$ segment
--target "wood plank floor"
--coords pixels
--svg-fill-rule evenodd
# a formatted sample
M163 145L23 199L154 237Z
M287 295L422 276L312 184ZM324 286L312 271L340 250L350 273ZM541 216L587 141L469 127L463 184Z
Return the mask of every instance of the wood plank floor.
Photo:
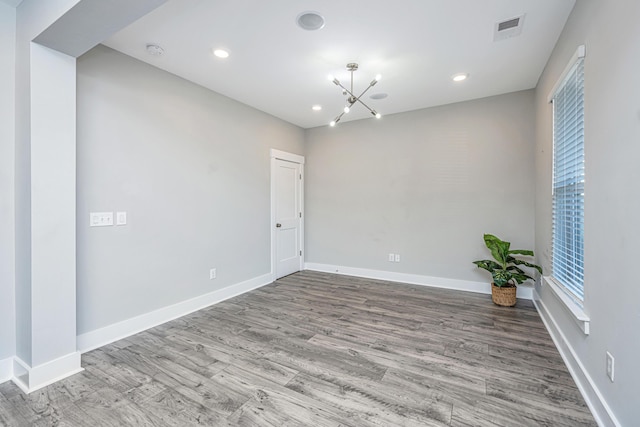
M515 308L493 306L490 296L312 272L302 272L283 278L275 283L82 355L85 371L26 396L10 382L0 385L0 426L188 426L193 425L238 426L596 426L593 419L532 304L521 300Z

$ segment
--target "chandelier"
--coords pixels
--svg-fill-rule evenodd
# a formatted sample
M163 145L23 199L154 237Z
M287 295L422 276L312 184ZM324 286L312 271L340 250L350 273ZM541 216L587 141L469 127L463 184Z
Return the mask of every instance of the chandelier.
M348 63L346 66L347 70L351 73L351 82L350 89L345 88L338 79L329 75L329 79L343 90L343 95L347 96L346 104L343 110L334 120L330 122L330 126L335 126L345 114L349 113L354 104L359 103L369 110L373 116L379 119L382 115L377 112L364 103L361 99L364 94L380 80L381 75L379 74L372 80L367 88L358 96L354 96L353 81L353 74L358 68L358 63Z

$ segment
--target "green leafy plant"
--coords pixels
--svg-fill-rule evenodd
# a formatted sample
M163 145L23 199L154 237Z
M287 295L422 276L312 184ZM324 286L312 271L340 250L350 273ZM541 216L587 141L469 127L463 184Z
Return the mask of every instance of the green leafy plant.
M542 267L517 258L512 255L534 256L534 252L530 250L523 250L519 249L515 250L510 250L510 242L506 242L491 234L484 234L484 240L487 247L495 260L481 260L473 262L476 266L485 270L490 273L496 286L501 287L513 287L527 280L535 280L518 266L523 266L535 269L542 275Z

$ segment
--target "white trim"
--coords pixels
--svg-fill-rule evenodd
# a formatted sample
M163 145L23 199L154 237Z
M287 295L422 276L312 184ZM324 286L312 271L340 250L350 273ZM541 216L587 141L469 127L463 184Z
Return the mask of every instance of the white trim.
M5 359L0 360L0 384L5 382L9 380L13 377L13 356Z
M579 304L565 292L561 286L550 276L543 276L541 282L542 285L546 284L551 289L552 293L560 302L570 316L580 328L585 335L589 335L590 331L590 318Z
M12 380L24 393L28 394L75 374L84 370L81 366L81 354L78 352L74 352L34 367L33 368L16 356L13 359L13 373Z
M534 289L534 295L533 302L539 314L571 375L596 421L600 427L621 426L616 417L580 360L569 342L558 325L551 313L547 308L537 292Z
M305 174L304 170L305 158L299 155L282 151L275 149L270 149L270 156L271 160L270 165L270 211L271 261L271 281L277 280L276 240L276 231L274 227L276 222L275 201L275 179L276 161L277 159L299 164L301 177L300 188L300 211L302 215L299 222L300 232L299 243L302 254L299 259L299 270L303 270L305 263L304 236L305 224L304 197L304 180Z
M108 344L191 313L228 299L272 283L272 274L265 274L255 278L233 285L169 306L98 329L77 336L77 350L83 353Z
M270 149L270 157L292 162L295 163L304 164L306 159L302 156L295 154L282 151L275 149Z
M580 45L578 47L560 76L553 87L548 96L547 101L549 103L551 103L556 94L559 89L563 85L568 74L570 73L578 59L584 58L586 54L586 50L585 45Z
M420 275L394 272L342 266L313 263L305 263L305 270L308 270L368 278L433 287L487 294L491 294L491 288L489 282L480 282ZM521 285L517 287L517 298L532 300L532 287Z

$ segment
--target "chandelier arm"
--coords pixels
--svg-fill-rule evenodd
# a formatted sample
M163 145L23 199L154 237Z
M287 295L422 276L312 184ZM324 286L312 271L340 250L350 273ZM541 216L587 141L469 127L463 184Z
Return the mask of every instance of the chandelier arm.
M378 114L377 113L376 111L372 109L366 104L358 98L356 101L359 102L366 108L374 115Z
M339 86L350 95L350 97L356 98L355 99L355 100L351 105L355 105L355 102L359 102L371 111L374 111L366 105L360 99L372 86L373 88L373 84L370 84L360 95L356 97L353 93L353 92L345 88L342 84L338 82L337 85Z
M339 114L334 120L335 123L338 123L345 113L343 112Z
M337 84L334 80L334 83L337 85L350 95L353 96L354 96L353 93L346 88L338 81L337 80Z
M362 96L372 87L373 87L373 84L370 84L356 99L358 102Z

